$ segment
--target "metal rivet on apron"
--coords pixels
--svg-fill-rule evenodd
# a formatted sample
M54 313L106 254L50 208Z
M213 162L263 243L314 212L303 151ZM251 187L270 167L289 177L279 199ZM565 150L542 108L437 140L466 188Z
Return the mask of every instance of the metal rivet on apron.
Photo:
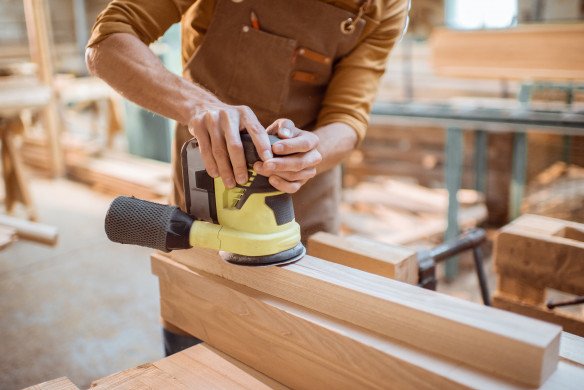
M248 32L249 30L249 26L243 26L242 29L243 32Z

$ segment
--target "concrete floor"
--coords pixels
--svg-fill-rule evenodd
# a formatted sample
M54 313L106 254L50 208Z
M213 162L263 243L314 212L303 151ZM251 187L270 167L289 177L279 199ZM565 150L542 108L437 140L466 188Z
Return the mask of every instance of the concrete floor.
M61 376L67 376L78 386L87 388L92 380L150 361L159 359L163 354L159 322L158 280L150 273L149 249L118 245L108 241L103 229L104 217L112 197L91 191L88 187L64 180L34 179L30 185L39 213L41 222L57 226L60 234L58 245L53 248L28 241L19 241L0 252L0 380L0 389L18 389Z

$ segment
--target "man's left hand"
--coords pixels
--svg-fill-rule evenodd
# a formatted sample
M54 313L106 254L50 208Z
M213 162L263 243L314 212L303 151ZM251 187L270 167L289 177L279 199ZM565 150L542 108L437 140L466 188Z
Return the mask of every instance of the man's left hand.
M268 133L276 135L282 139L272 145L272 150L275 157L262 162L256 162L253 169L260 174L269 178L270 184L280 191L288 193L296 193L308 180L316 175L316 166L322 161L322 157L317 149L319 142L318 136L310 132L298 129L291 120L285 119L279 119L267 128Z

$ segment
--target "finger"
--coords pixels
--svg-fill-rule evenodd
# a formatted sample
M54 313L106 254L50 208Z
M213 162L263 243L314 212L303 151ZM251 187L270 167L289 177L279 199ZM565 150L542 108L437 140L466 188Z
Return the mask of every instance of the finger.
M306 181L287 181L277 176L271 176L269 179L270 184L278 190L287 193L296 193Z
M230 162L226 146L224 135L219 126L219 115L216 113L210 113L206 116L205 121L211 141L211 147L213 156L217 164L219 175L227 188L233 188L235 185L235 181L233 175L233 169Z
M241 140L239 129L239 118L235 118L226 111L221 111L219 117L222 129L224 133L228 154L237 183L244 184L248 181L247 166Z
M297 172L278 172L272 175L277 176L287 181L306 181L312 178L316 175L316 168L308 168Z
M316 148L319 140L317 136L309 132L304 131L300 135L293 138L287 139L282 140L275 143L272 147L275 154L282 155L287 155L295 153L304 153Z
M288 138L292 136L292 133L288 130L296 129L293 121L285 118L281 118L273 122L266 130L269 134L276 135L280 138Z
M273 157L270 141L267 133L263 126L259 122L252 110L246 106L242 106L240 109L240 122L250 135L260 158L265 161Z
M197 140L198 145L201 156L205 167L207 172L211 177L215 178L219 176L218 168L212 153L210 138L205 125L204 120L197 120L192 123L189 127L189 131L194 135Z
M316 167L322 160L320 153L314 149L306 153L299 153L283 157L277 157L266 161L262 164L257 164L257 166L262 175L267 176L275 173L287 171L297 172L310 167Z

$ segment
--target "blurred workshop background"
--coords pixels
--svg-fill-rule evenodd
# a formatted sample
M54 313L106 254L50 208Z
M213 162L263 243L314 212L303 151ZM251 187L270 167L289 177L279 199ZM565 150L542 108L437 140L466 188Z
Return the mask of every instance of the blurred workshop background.
M3 182L0 193L0 389L18 389L63 375L86 387L97 378L162 357L157 280L151 275L148 249L109 243L103 231L104 214L113 197L121 193L164 203L170 190L170 146L174 123L126 101L102 81L88 75L84 60L85 45L97 15L109 2L105 0L0 0L0 134ZM490 239L483 249L488 291L495 291L496 275L492 265L490 241L497 229L526 212L584 223L584 0L413 0L408 32L392 53L365 140L344 164L344 188L341 215L344 235L357 235L422 251L456 237L461 232L481 225ZM472 256L467 254L438 265L438 290L465 299L482 302ZM169 69L180 74L180 28L175 24L151 49ZM581 305L565 309L575 316L584 316ZM553 290L556 297L570 297Z

